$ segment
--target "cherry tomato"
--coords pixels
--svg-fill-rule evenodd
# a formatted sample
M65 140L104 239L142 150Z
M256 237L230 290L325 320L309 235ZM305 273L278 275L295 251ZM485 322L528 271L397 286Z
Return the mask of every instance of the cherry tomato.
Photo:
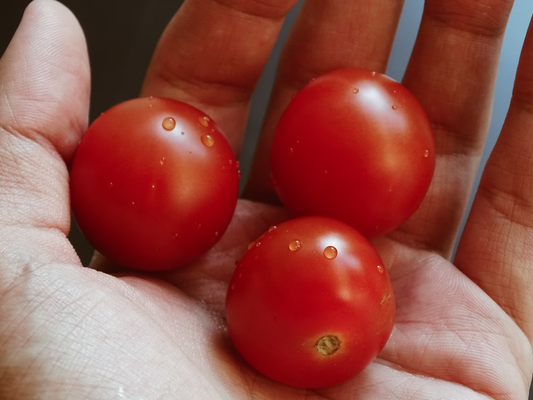
M228 143L211 119L198 109L176 100L157 98L139 98L121 103L102 114L87 130L76 152L70 174L72 211L82 232L98 251L119 264L135 269L153 271L167 270L183 266L198 258L218 241L228 226L234 212L238 195L238 173L236 160Z
M347 224L327 217L312 216L293 219L270 229L250 246L238 265L229 284L226 303L227 323L230 336L240 354L257 370L273 380L296 387L309 388L327 387L343 382L363 370L380 352L391 334L395 317L395 302L392 287L380 256L367 239Z
M281 117L274 137L271 155L271 167L274 186L282 202L295 216L310 215L325 215L345 221L368 237L384 234L400 226L418 208L430 185L435 165L435 148L431 125L425 112L415 97L401 84L382 74L360 69L344 69L328 73L312 81L297 94Z

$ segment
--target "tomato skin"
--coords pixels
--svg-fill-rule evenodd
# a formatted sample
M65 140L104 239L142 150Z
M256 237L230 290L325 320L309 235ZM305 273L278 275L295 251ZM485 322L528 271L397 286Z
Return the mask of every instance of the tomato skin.
M269 378L288 385L305 388L329 387L349 379L364 369L382 350L392 331L395 315L395 301L391 284L379 255L367 239L345 223L330 218L313 216L294 219L272 228L255 242L239 263L229 284L226 306L228 330L235 347L252 366ZM340 342L340 347L332 355L322 355L315 347L323 337L336 337ZM337 257L328 260L323 251L330 246L337 248ZM289 245L297 239L301 248L292 251Z
M197 259L218 241L227 228L234 212L238 195L238 172L235 158L229 145L214 123L200 110L176 100L157 98L141 98L124 102L111 108L94 121L85 134L76 152L70 174L72 211L82 232L97 250L118 264L138 270L159 271L182 267ZM165 120L169 129L173 123L166 118L174 118L175 126L171 131L162 127Z
M382 235L400 226L418 208L430 185L435 165L435 146L431 125L423 108L413 95L401 84L382 74L360 69L344 69L328 73L312 81L297 94L282 116L276 130L271 151L271 167L274 186L282 202L294 216L325 215L345 221L368 237Z

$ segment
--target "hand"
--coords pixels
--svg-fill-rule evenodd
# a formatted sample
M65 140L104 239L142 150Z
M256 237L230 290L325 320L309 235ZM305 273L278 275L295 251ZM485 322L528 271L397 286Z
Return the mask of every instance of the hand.
M234 220L221 242L195 265L156 277L127 273L112 275L82 266L66 237L69 227L68 168L77 143L86 128L89 103L89 68L83 35L73 16L56 1L38 0L31 4L0 66L0 397L12 399L179 399L252 398L285 399L440 399L526 399L533 368L530 343L533 337L533 252L529 242L533 232L533 28L526 39L507 121L485 171L472 211L455 257L455 265L448 261L473 181L488 127L499 51L511 1L428 0L419 35L404 82L426 108L434 124L438 153L435 180L420 210L401 229L374 241L388 268L396 294L398 310L395 328L383 352L362 374L338 387L309 391L278 385L255 372L238 356L229 341L224 322L224 299L229 276L248 243L270 226L288 218L282 208L248 200L240 201ZM235 152L239 152L252 90L267 59L285 15L295 1L189 0L183 5L161 39L146 77L142 95L167 96L185 101L209 113L225 131ZM286 45L246 196L268 202L274 198L266 185L268 144L276 121L292 95L312 77L340 67L362 67L384 72L401 8L400 2L339 0L334 2L307 1ZM100 269L107 269L106 260L96 259Z

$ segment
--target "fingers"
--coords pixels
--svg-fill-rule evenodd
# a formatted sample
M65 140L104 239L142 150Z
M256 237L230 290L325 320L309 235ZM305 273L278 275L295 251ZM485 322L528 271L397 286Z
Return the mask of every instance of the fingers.
M347 0L328 2L317 0L309 0L304 3L282 54L277 76L263 130L260 139L245 193L248 198L269 202L276 202L276 196L268 184L270 179L269 160L270 145L276 124L294 93L300 89L312 78L332 70L350 67L365 68L383 72L386 66L404 1L394 0L375 0L371 2Z
M264 1L230 0L186 0L167 28L158 45L146 76L142 94L174 98L188 103L202 110L212 117L223 130L236 155L240 149L245 127L250 98L262 70L269 56L283 22L284 17L297 0L268 0Z
M517 73L512 101L502 132L485 168L475 200L456 255L456 265L471 278L510 314L533 342L533 293L530 286L533 281L533 106L533 27L531 24L525 41Z
M451 252L468 199L472 183L475 177L488 130L499 56L505 28L513 1L489 0L481 1L467 0L431 0L426 3L416 44L403 82L421 102L430 117L434 131L437 150L436 169L431 188L419 211L399 230L391 234L392 238L421 247L434 250L446 256Z
M68 194L68 172L64 162L69 160L86 126L89 105L89 68L84 36L76 20L70 12L57 1L37 0L30 4L11 43L0 61L0 241L2 248L0 255L0 286L11 278L9 272L17 274L33 263L56 261L80 263L65 236L70 226L70 216Z

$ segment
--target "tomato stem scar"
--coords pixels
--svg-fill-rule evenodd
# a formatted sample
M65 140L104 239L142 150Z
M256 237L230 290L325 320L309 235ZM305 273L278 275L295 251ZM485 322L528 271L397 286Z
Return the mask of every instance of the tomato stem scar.
M320 338L315 346L315 348L320 354L324 356L328 356L332 355L339 350L340 346L340 342L338 338L332 335L328 335Z

